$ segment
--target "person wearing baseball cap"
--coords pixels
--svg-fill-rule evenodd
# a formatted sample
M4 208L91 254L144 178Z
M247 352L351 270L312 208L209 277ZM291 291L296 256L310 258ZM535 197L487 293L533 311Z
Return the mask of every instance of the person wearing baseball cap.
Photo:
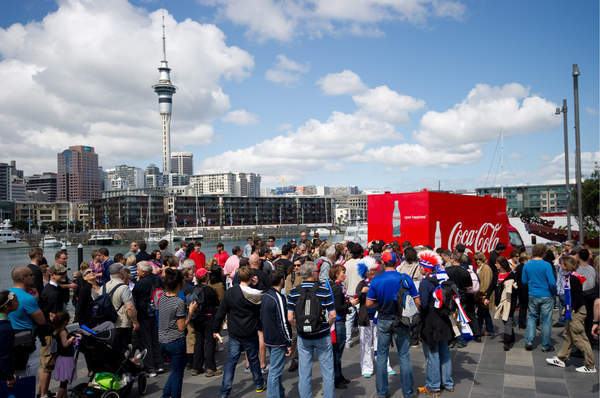
M392 323L398 316L396 305L397 295L401 285L405 286L414 300L418 309L420 305L419 294L411 277L396 271L396 254L392 252L383 252L381 259L385 270L383 274L374 278L367 293L366 308L377 308L378 313L377 322L377 351L376 384L377 396L382 397L388 396L388 374L387 365L389 354L390 339L393 335L395 340L399 357L402 393L405 398L414 396L412 365L410 359L410 328L392 328Z

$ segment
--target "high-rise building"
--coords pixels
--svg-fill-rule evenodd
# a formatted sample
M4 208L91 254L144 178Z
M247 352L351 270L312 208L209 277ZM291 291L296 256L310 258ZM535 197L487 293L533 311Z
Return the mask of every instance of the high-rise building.
M99 183L100 191L106 191L110 190L110 186L105 186L105 182L108 178L108 172L104 170L102 166L99 166L98 169L99 179Z
M146 168L145 173L146 176L151 175L157 175L161 174L159 169L156 165L152 164L151 164Z
M171 173L189 175L193 175L193 154L189 152L173 152L171 155Z
M172 97L178 88L170 82L170 69L166 57L164 14L163 9L163 34L162 38L163 50L163 57L161 65L158 69L160 73L158 83L152 86L158 96L159 102L159 110L161 118L162 140L162 148L163 174L167 175L171 173L171 166L170 125L172 109Z
M11 201L11 166L6 163L0 163L0 201Z
M35 174L31 176L25 176L26 190L29 191L37 191L38 187L47 197L45 201L54 202L56 201L57 193L57 173L45 172L42 174Z
M221 195L251 197L260 197L260 191L261 175L252 173L239 173L226 172L220 173L190 176L190 184L196 188L197 195Z
M26 189L25 188L25 184L21 181L16 180L11 182L11 200L17 202L25 202L27 199Z
M93 147L78 145L80 146L70 146L69 149L57 154L58 162L57 201L69 202L95 199L100 198L100 183L98 173L98 156L94 151Z
M144 172L141 168L130 166L125 165L115 166L115 174L114 179L121 179L127 181L126 185L130 188L145 188L145 179ZM115 186L113 183L113 190Z
M16 167L16 161L12 160L10 163L12 169L11 170L11 175L23 181L24 173L22 170L18 170Z

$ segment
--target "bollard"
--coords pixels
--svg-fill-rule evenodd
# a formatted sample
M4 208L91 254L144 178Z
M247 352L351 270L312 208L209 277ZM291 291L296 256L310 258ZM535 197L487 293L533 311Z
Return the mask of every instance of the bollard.
M78 264L81 264L83 261L83 245L81 244L80 243L77 247L77 252Z
M62 248L61 246L61 251L66 252L67 252L67 248L65 244L63 242Z

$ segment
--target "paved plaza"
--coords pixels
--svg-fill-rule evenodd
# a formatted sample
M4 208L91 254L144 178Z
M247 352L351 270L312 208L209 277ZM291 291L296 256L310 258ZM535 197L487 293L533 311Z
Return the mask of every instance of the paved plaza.
M484 337L482 343L470 342L466 348L460 349L456 348L451 349L453 364L453 377L456 387L453 393L443 392L441 396L484 398L503 398L514 397L545 398L549 397L598 398L599 394L598 374L580 374L574 369L583 365L583 358L572 358L565 369L548 365L545 359L556 354L562 345L562 339L558 336L562 329L552 328L552 342L556 349L555 353L542 353L539 333L533 345L534 351L524 350L524 339L525 331L515 328L516 342L510 351L504 352L500 334L494 338ZM364 378L360 371L360 349L358 345L345 350L343 356L343 374L352 381L347 390L335 389L336 397L377 397L375 386L375 376ZM218 397L222 376L208 378L203 375L191 376L191 371L186 370L183 383L183 398L201 397L205 398ZM231 398L266 396L266 392L256 394L251 375L244 373L245 361L242 354L236 371ZM415 388L425 385L425 374L424 357L422 347L410 349ZM147 397L152 398L160 398L171 365L165 365L166 373L159 375L155 378L149 379ZM283 376L283 383L289 398L299 398L297 386L298 380L298 372L291 373L287 371L289 364L289 358ZM315 398L322 396L321 390L322 386L319 363L315 361L313 369L313 392ZM389 376L389 392L392 397L402 398L400 376ZM80 361L77 383L87 380L84 362ZM216 354L218 368L222 369L226 360L227 350ZM392 367L398 372L398 357L394 347L390 359ZM138 397L137 385L135 385L129 397ZM599 365L597 345L594 350L596 365ZM53 381L51 385L52 392L57 390L58 383ZM494 319L496 332L501 325L501 321ZM358 343L358 335L353 340ZM555 309L554 319L558 315ZM225 337L225 349L228 341Z

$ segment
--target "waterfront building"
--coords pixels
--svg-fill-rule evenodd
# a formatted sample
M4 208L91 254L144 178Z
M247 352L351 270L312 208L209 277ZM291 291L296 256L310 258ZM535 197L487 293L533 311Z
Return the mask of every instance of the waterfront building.
M11 201L11 166L6 163L0 163L0 201Z
M65 226L68 219L71 227L73 221L80 221L87 226L88 208L88 202L54 202L32 201L16 202L14 206L15 220L22 220L27 221L31 220L36 227L38 221L45 223L56 221Z
M504 187L504 196L507 201L507 211L517 213L531 213L537 215L544 213L553 213L566 212L568 208L568 195L565 184L552 184L550 185L525 185ZM476 188L477 196L482 196L489 195L493 197L501 197L501 187L494 187L492 188Z
M163 56L160 67L158 69L160 73L158 83L152 86L155 92L158 96L159 104L159 109L161 120L162 142L162 154L163 168L162 173L168 176L171 172L171 155L170 128L172 109L172 98L178 88L170 82L170 70L166 57L166 53L164 15L163 9L163 34L162 38Z
M318 186L316 187L317 195L324 196L332 195L339 196L344 196L355 195L360 193L357 186L342 186L336 187Z
M256 197L260 196L261 175L252 173L241 173L225 172L223 173L207 174L190 176L189 184L196 188L197 196L208 195L226 195L233 196Z
M51 202L56 201L57 193L57 173L45 172L41 174L35 174L31 176L27 176L24 178L26 186L26 190L29 192L33 192L41 199L33 199L36 200L42 200L40 195L45 195L44 201Z
M173 152L171 155L171 173L187 175L193 175L193 154L189 152Z
M16 180L11 182L11 200L17 202L23 202L27 200L27 197L25 185L22 181L21 181Z
M70 146L69 149L57 154L58 160L57 201L67 202L96 199L100 197L100 183L98 173L98 156L94 151L93 147L78 145L80 146Z

